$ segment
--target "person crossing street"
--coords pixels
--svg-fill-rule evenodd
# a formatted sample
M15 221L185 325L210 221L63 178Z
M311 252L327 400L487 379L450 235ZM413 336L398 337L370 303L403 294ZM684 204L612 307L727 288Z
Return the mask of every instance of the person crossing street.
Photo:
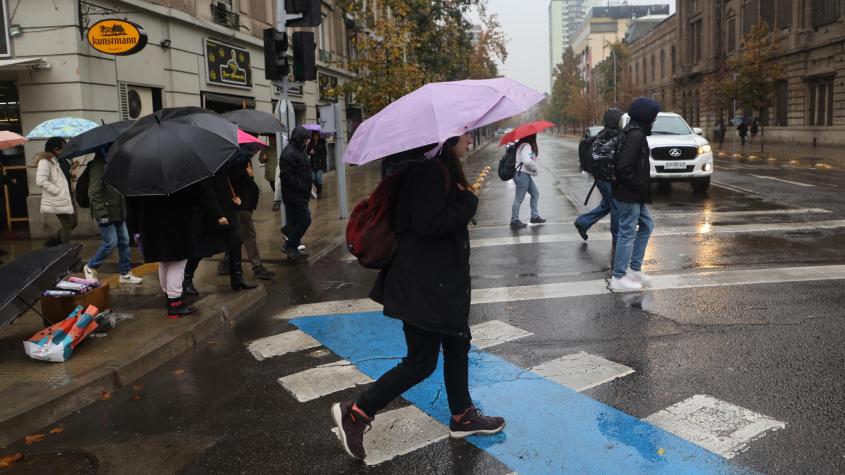
M301 126L297 126L292 132L288 144L282 152L278 165L282 199L284 206L287 223L282 230L285 241L282 250L291 261L298 262L307 259L307 254L299 250L301 241L311 224L311 214L308 206L311 196L311 189L313 181L312 171L306 152L309 139L309 131Z

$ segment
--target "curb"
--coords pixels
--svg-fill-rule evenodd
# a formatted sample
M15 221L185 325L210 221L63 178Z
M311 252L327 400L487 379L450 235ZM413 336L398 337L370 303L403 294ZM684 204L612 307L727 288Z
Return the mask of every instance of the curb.
M262 285L255 289L240 293L235 299L229 294L211 294L196 303L206 311L198 315L193 324L184 328L182 332L171 334L162 333L155 344L137 348L121 356L119 360L107 363L85 375L79 375L76 384L52 389L46 394L42 392L29 395L27 406L23 411L4 417L0 422L0 447L4 447L93 403L99 401L101 392L111 392L129 384L203 342L221 328L231 326L241 317L264 303L267 296L267 289Z

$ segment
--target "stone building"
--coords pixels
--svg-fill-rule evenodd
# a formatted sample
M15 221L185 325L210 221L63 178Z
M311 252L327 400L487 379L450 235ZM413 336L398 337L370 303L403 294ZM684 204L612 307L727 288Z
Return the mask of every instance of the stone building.
M681 112L675 79L679 73L677 39L676 16L672 15L656 25L649 25L653 28L640 36L630 44L630 55L628 63L628 76L632 82L634 95L642 95L654 98L662 104L664 111Z
M1 0L3 25L6 51L0 65L0 128L26 134L37 124L50 118L72 116L106 123L124 119L134 119L163 107L198 106L219 112L246 107L271 112L280 98L279 92L264 76L262 29L275 25L275 2L266 0ZM344 16L334 1L322 1L323 23L314 29L317 45L318 81L292 84L290 99L296 124L318 121L318 106L338 99L351 119L360 121L360 110L346 106L344 99L333 96L336 86L352 76L345 68L349 45ZM40 191L34 182L35 166L31 159L44 145L43 141L30 141L25 147L4 151L3 158L4 173L25 177L9 192L9 214L22 227L26 222L32 237L44 237L52 223L45 221L39 213ZM148 35L147 46L135 54L119 56L100 53L88 44L85 33L88 27L103 19L124 19L139 25ZM76 232L89 235L94 229L86 210L80 210L81 225ZM223 75L220 61L226 61L238 74Z

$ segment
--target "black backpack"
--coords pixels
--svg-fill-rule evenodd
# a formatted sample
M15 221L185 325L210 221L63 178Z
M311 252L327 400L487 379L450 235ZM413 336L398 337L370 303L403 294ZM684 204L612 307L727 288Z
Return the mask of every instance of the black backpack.
M498 168L498 175L501 180L506 181L513 179L516 173L516 146L508 146L505 153L500 160Z
M590 172L596 180L601 180L612 184L616 182L616 162L624 141L624 133L619 132L614 134L603 130L594 140L591 147L591 159Z
M76 182L75 193L75 199L79 207L84 208L90 208L90 199L88 194L90 178L89 173L89 167L86 166L85 170L78 178Z
M581 170L588 173L592 173L592 146L597 136L584 137L579 143L579 161Z

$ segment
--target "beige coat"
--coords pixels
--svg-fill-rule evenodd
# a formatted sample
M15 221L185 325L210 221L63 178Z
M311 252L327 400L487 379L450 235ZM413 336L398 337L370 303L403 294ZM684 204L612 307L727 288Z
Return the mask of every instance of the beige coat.
M37 163L36 183L42 190L42 196L40 209L41 213L57 214L74 214L73 202L67 180L61 169L57 159L50 154L42 152L35 156Z

